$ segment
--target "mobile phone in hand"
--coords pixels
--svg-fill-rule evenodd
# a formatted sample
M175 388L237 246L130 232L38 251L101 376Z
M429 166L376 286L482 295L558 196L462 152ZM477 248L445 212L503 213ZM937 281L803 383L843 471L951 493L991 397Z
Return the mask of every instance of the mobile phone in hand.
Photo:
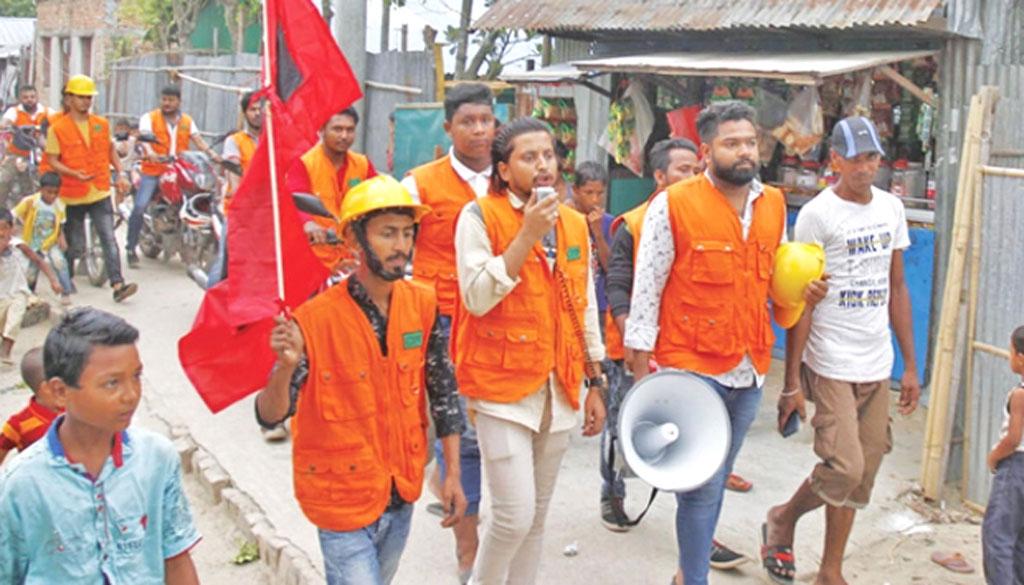
M540 187L535 187L534 191L538 202L542 201L548 197L556 194L556 190L554 187L546 186Z
M783 438L787 438L795 433L799 430L800 420L799 412L794 409L786 421L781 432Z

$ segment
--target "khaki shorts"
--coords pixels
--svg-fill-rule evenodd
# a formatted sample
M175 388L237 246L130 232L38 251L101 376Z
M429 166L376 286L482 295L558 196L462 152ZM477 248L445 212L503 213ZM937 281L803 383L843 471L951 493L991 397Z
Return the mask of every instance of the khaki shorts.
M833 506L864 508L868 503L883 456L892 449L889 409L889 395L890 385L888 380L868 383L853 383L831 379L816 373L804 364L801 368L802 389L806 397L815 404L815 413L810 423L815 430L814 451L822 459L811 472L810 487L817 495Z

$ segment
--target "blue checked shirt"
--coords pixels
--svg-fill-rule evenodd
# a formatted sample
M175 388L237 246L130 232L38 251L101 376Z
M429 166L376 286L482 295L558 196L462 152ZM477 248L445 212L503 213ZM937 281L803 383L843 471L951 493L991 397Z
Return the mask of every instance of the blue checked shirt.
M180 459L175 449L166 438L134 427L116 437L113 450L97 478L90 478L83 465L69 462L56 431L65 417L56 418L46 436L10 462L0 479L0 583L39 585L164 585L164 561L188 551L199 539L181 483Z

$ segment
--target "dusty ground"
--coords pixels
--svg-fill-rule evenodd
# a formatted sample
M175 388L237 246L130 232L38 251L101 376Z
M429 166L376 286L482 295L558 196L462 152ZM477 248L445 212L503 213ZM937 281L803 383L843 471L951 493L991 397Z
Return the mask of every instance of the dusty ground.
M291 485L290 446L263 444L253 418L251 398L212 416L183 376L177 361L176 340L188 330L202 294L177 265L144 261L143 268L127 273L140 284L140 293L122 306L113 305L107 289L94 289L83 281L76 302L116 310L141 329L140 349L146 369L146 397L149 408L176 424L186 424L198 443L214 455L239 488L254 498L284 538L305 551L319 565L320 555L314 531L295 503ZM661 495L645 522L629 534L614 534L602 528L599 519L598 441L576 435L564 461L549 518L540 583L544 585L665 585L675 566L674 503L670 495ZM948 572L928 560L933 551L960 550L980 570L980 527L954 515L957 523L932 523L935 508L913 505L912 491L919 469L924 412L906 419L894 414L896 446L883 465L872 505L858 517L848 552L847 577L852 584L882 585L935 584L982 585L981 575L960 576ZM738 461L737 470L756 484L752 493L727 495L718 533L720 539L755 559L758 551L758 528L768 507L787 498L814 464L810 431L806 426L795 436L784 441L774 429L773 413L782 366L775 363L766 388L765 400ZM395 585L444 585L457 583L452 538L425 509L426 495L417 508L411 535ZM205 540L197 552L204 583L240 585L262 581L225 564L238 551L228 521L194 495L193 504L202 520ZM799 528L796 550L800 583L811 583L819 560L824 518L819 514L808 516ZM751 562L733 572L712 574L712 583L723 585L764 582L758 563ZM23 403L25 392L0 392L0 415L7 415ZM629 509L638 510L647 496L647 488L635 479L629 483ZM45 324L28 329L16 348L17 356L43 336ZM575 542L579 555L564 557L563 549ZM8 387L15 377L9 373L0 376L0 387Z

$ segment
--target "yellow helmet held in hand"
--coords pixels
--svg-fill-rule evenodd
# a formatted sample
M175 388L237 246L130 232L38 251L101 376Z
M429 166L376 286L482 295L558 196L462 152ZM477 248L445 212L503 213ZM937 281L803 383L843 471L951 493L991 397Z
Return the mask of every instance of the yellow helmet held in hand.
M98 94L94 80L86 75L79 74L71 77L68 81L65 87L65 93L73 95L84 96L94 96Z
M430 207L415 203L409 191L390 175L379 175L362 182L352 188L345 194L341 208L339 222L339 237L349 224L372 212L385 209L402 208L414 210L414 221L418 223L423 216L430 211Z
M809 283L822 277L825 269L825 254L821 245L798 242L789 242L781 245L776 252L773 271L769 287L769 295L773 303L775 320L781 326L787 329L793 326L800 318L805 307L804 292Z

